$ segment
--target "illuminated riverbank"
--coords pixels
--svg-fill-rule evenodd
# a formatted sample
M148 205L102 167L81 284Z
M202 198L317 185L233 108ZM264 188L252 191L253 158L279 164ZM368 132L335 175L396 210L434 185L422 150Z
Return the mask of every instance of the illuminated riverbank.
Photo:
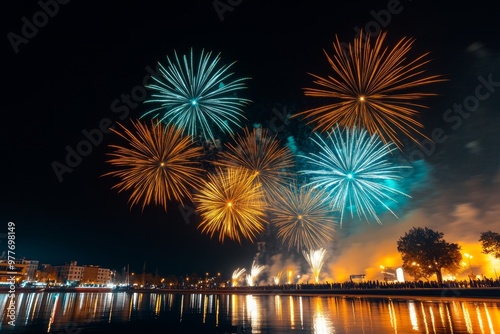
M392 296L409 297L434 297L451 298L455 297L466 298L479 298L496 299L500 300L500 287L459 288L407 288L403 289L397 288L385 288L371 289L367 288L357 289L333 289L308 287L299 285L285 288L269 286L261 287L249 287L206 289L131 289L126 290L116 289L88 289L84 290L80 289L68 288L28 289L22 289L18 292L114 292L147 293L203 294L227 294L256 295L304 296L319 295L354 296L379 296L388 297ZM8 293L8 291L0 291L0 293Z

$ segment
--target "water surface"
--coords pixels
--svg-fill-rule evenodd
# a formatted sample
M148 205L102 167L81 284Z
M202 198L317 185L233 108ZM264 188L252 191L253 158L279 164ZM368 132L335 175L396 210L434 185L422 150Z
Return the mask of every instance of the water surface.
M15 326L9 325L7 316L8 294L0 294L0 309L3 315L0 331L10 333L219 333L313 333L317 334L332 333L500 333L500 300L477 300L454 298L445 299L393 297L389 298L371 297L258 295L141 293L113 292L106 293L30 292L16 295Z

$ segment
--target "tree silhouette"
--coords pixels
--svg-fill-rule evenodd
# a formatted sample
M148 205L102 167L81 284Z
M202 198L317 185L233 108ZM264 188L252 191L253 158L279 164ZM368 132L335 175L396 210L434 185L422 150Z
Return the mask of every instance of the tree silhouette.
M482 232L479 240L482 244L483 253L485 254L489 254L493 255L496 259L500 258L500 234L495 232L489 231L485 232Z
M397 250L401 253L403 262L403 269L408 272L418 274L418 276L427 278L435 274L438 282L442 284L442 269L446 269L452 272L458 270L462 257L461 248L458 244L446 242L443 238L443 233L435 231L428 228L414 227L397 241Z

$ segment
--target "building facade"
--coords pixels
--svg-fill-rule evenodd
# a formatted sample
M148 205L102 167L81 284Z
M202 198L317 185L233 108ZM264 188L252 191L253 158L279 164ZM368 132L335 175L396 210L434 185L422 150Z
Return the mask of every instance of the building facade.
M88 265L83 265L84 268L82 277L81 284L90 284L94 285L95 284L99 285L108 284L112 282L112 270L98 266Z
M49 264L39 264L39 260L33 260L19 259L10 264L7 259L0 259L0 284L10 284L13 277L17 284L29 282L60 283L71 285L85 284L98 285L103 285L113 283L114 271L110 269L92 265L78 265L77 261L72 261L68 264L53 266Z
M21 264L25 264L26 266L27 281L32 281L36 280L36 273L38 269L39 263L39 261L37 260L27 260L23 259L22 261L21 259Z
M5 282L9 281L11 277L15 278L16 283L20 283L24 281L34 281L35 279L39 261L34 260L30 260L20 259L14 260L14 264L9 264L8 259L2 259L0 262L0 282Z
M72 285L73 284L78 284L82 280L84 268L83 266L78 266L76 261L71 261L69 265L67 264L60 266L55 266L57 273L58 281L63 283Z
M16 263L9 265L8 260L0 260L0 284L8 284L8 282L11 282L11 278L14 278L17 284L27 279L27 264ZM18 262L20 261L15 261Z

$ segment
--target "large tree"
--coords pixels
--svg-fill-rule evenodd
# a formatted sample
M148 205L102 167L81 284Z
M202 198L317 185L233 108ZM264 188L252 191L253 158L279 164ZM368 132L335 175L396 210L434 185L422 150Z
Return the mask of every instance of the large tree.
M443 233L432 230L428 228L414 227L397 241L397 250L401 253L403 262L403 269L407 272L411 273L415 272L422 277L429 277L435 274L438 282L442 283L442 269L446 269L452 272L456 271L460 266L460 262L462 258L461 248L458 244L446 242L443 238Z
M483 253L486 254L490 254L494 256L496 258L500 258L500 234L495 232L489 231L485 232L482 232L479 240L482 244Z

